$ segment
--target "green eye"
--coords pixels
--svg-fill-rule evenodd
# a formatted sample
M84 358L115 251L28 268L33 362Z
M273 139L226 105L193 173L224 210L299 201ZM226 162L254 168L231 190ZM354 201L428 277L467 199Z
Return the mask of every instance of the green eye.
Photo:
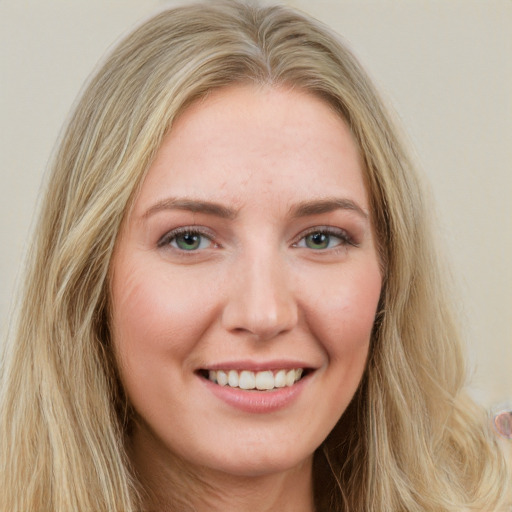
M184 232L171 233L162 239L162 241L158 244L161 246L169 245L177 250L189 252L205 249L212 246L212 240L207 236L198 232L190 231L182 231Z
M184 233L179 235L174 238L174 242L177 248L187 251L192 251L198 249L201 245L202 240L202 236L198 234L194 233Z
M346 231L340 228L330 227L320 227L316 230L312 230L302 236L302 237L294 246L308 249L316 251L323 251L333 249L339 246L356 245L353 240Z
M329 247L331 242L331 236L328 234L320 232L315 232L310 234L305 237L305 244L307 248L318 250L325 249Z
M161 248L169 247L177 251L184 252L193 252L214 247L217 245L213 242L212 236L208 233L205 233L196 229L178 228L167 233L158 241L157 245Z

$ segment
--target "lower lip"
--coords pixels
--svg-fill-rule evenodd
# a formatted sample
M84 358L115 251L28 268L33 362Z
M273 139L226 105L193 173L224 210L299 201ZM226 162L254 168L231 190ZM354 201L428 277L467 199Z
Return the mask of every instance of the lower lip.
M230 406L244 412L253 413L269 413L283 409L292 404L303 390L312 375L308 374L293 385L288 387L279 388L270 391L244 390L227 386L221 386L204 378L200 377L209 390L218 398Z

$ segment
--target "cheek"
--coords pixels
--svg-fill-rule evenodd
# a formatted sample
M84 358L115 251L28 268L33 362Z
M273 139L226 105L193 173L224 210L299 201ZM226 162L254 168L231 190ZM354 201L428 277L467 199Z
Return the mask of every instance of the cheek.
M207 295L199 288L190 286L190 281L176 278L164 265L141 265L136 263L117 266L117 272L112 278L113 334L114 342L120 366L128 371L138 372L145 367L149 368L153 364L160 364L164 361L174 361L183 360L189 352L212 315L212 304Z
M381 274L376 265L359 272L342 272L325 280L321 292L313 295L307 309L310 320L309 324L316 338L320 340L331 361L342 360L346 363L352 358L365 361L381 291Z

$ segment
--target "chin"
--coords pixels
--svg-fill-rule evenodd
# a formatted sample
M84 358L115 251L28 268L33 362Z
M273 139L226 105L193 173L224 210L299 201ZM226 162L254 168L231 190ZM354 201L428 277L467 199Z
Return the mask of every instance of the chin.
M296 457L291 458L284 455L280 457L278 456L269 457L269 453L264 453L261 457L249 460L248 458L233 460L223 460L216 463L212 464L213 468L222 473L238 477L253 478L268 476L269 475L280 474L299 469L312 463L313 457L312 453L301 459Z

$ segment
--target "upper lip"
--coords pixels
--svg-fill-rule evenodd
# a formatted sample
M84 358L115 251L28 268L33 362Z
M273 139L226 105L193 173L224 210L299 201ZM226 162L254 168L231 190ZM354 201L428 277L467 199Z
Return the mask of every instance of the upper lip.
M252 360L239 360L237 361L229 361L211 364L201 368L201 370L246 370L255 372L268 370L295 369L301 368L306 369L314 369L312 365L303 361L287 360L254 361Z

